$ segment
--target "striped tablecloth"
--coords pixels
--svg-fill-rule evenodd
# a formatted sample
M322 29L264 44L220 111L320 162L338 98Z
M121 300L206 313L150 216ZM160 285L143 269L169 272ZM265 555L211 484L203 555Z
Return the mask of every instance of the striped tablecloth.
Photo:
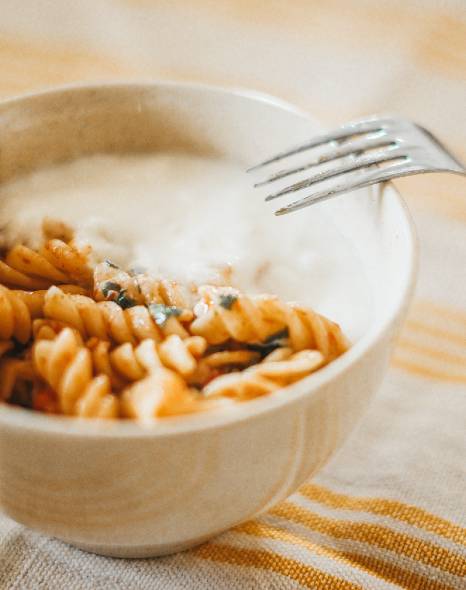
M337 457L318 476L270 513L236 528L195 550L162 559L126 561L89 555L28 530L0 516L0 588L9 590L46 589L276 589L313 588L317 589L402 588L423 590L466 587L466 499L466 187L463 179L445 176L408 179L397 183L414 215L421 241L421 269L417 296L393 358L392 368L368 415ZM78 3L48 0L0 0L0 96L6 96L72 81L115 79L185 79L256 88L284 97L307 109L329 125L375 111L396 112L418 120L438 134L465 160L466 94L466 5L464 0L373 1L367 0L294 0L290 2L271 0L158 0L82 0Z

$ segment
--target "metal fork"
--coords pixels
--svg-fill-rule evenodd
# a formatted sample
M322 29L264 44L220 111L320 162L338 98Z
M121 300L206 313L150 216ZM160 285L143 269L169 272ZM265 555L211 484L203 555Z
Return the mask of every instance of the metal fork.
M329 133L317 136L305 143L278 154L249 169L249 172L280 161L290 156L310 151L311 159L304 164L280 171L253 186L259 187L308 170L317 169L310 177L295 183L267 196L266 202L312 186L313 191L305 197L277 210L275 215L283 215L353 190L408 175L436 172L447 172L466 175L466 168L426 129L408 120L397 118L371 116L344 125ZM324 163L332 163L331 168L324 170L318 170ZM325 189L315 186L324 181L330 181ZM312 159L318 147L325 150Z

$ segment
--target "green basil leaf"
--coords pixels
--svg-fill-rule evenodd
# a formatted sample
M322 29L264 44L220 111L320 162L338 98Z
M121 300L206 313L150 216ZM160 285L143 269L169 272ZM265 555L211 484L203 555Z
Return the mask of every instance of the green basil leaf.
M155 322L158 326L163 326L170 317L177 317L181 315L182 311L180 308L173 306L168 306L164 304L153 303L148 306L149 311Z
M234 294L228 293L230 294L220 294L219 299L219 304L224 308L228 310L230 310L235 302L238 300L238 296Z
M111 292L115 292L115 293L119 294L121 290L121 286L117 283L110 281L106 281L102 286L101 288L103 295L107 298Z
M118 295L115 301L122 309L125 309L133 307L136 305L136 301L130 297L126 295L126 290L122 290Z

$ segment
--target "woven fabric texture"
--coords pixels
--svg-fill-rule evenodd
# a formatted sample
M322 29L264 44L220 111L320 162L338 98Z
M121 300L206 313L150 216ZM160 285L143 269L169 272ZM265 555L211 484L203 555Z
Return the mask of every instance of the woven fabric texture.
M421 264L417 294L395 352L390 372L364 420L336 458L298 492L265 515L244 524L191 551L159 559L126 561L91 555L42 536L0 516L0 588L9 590L86 589L182 590L196 588L221 590L274 589L387 589L436 590L466 587L466 192L464 179L441 176L406 179L396 183L413 213L420 240ZM74 3L45 0L2 0L0 22L0 97L4 97L67 82L121 79L162 79L191 80L256 88L288 99L313 113L329 126L375 111L394 112L413 118L440 135L466 161L465 135L466 7L463 1L390 1L297 0L290 2L247 0L152 2L148 0L82 0Z

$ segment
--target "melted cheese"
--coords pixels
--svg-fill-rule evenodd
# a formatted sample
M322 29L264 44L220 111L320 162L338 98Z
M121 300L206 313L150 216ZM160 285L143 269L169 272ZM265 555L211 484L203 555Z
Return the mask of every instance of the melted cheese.
M158 275L200 283L219 280L225 270L230 268L233 285L247 292L275 293L286 300L296 300L310 305L341 322L346 333L353 337L359 334L367 320L368 292L363 272L350 244L336 229L322 211L310 210L283 217L274 217L272 208L264 204L263 196L253 189L251 179L236 163L184 154L162 153L134 156L98 155L40 170L0 187L0 236L4 246L20 240L33 245L40 241L42 220L46 217L63 220L74 227L78 243L91 244L98 259L108 258L120 266L143 266Z

